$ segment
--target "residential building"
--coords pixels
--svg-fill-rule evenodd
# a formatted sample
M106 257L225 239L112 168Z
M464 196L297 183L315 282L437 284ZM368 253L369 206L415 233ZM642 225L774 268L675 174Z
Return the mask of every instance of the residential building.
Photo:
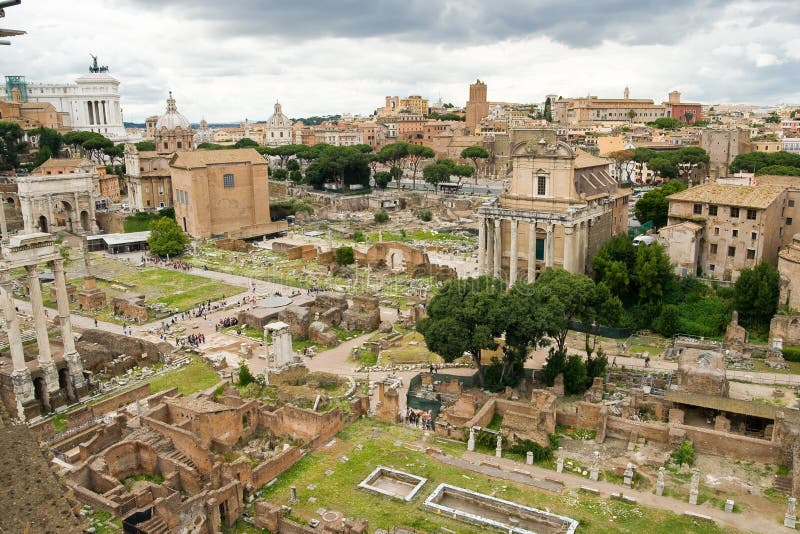
M269 204L268 175L268 163L256 150L249 148L226 150L200 150L189 152L177 152L170 161L170 171L174 193L176 221L187 234L196 239L204 239L219 236L244 239L284 232L287 227L285 221L271 222Z
M172 184L169 165L172 154L164 154L154 151L138 151L133 144L127 143L124 150L125 176L127 183L130 206L133 211L150 211L173 206Z
M772 140L764 139L762 140L753 140L751 143L753 152L762 152L769 153L778 152L783 150L783 142L780 140Z
M392 97L388 96L385 97L385 106L377 109L376 113L378 117L391 117L401 113L408 113L418 115L428 115L429 111L428 100L418 95L413 95L402 99L397 96Z
M753 151L748 130L742 129L714 129L706 128L701 131L700 146L709 154L709 175L712 181L721 176L727 176L729 172L729 167L737 155Z
M800 137L793 138L785 138L782 140L783 144L783 150L791 153L800 154Z
M542 270L549 267L561 267L573 273L586 273L590 268L592 258L602 244L614 236L627 231L630 190L621 187L608 173L609 161L575 149L557 139L555 129L511 129L510 134L511 184L492 204L479 208L479 272L508 280L511 285L522 277L533 282Z
M23 82L26 96L21 99L25 102L51 103L58 113L65 113L69 119L63 124L73 130L99 132L112 140L125 138L126 134L123 122L123 115L120 103L119 81L110 75L106 66L99 66L95 57L88 73L76 79L75 83L45 84L31 84ZM6 94L6 100L14 100L13 94ZM20 85L16 84L13 88L20 90Z
M667 235L667 247L671 260L681 273L700 273L724 281L735 281L743 268L752 267L764 260L775 267L783 238L788 190L786 186L761 184L757 186L731 185L711 183L693 187L668 197L669 205ZM687 222L695 223L700 229L685 225L682 234L669 227Z
M0 100L0 121L18 123L23 130L28 130L40 127L44 127L54 129L64 133L69 130L64 124L65 118L69 123L69 117L62 113L59 113L52 104L44 102L34 102L6 101Z
M673 91L668 94L668 100L665 104L667 108L667 116L680 120L688 124L693 124L697 121L702 119L702 104L694 102L681 102L681 93L677 91Z

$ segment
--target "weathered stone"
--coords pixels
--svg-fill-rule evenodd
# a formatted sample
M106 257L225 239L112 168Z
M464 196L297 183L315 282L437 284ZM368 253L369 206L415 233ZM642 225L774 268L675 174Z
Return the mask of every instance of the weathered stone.
M338 337L336 333L328 329L328 325L320 321L314 321L308 326L307 334L308 340L321 345L335 345L338 341Z

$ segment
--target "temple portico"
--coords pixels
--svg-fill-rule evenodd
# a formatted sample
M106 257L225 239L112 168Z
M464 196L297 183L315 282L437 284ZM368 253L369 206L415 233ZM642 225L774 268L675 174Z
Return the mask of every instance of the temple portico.
M16 413L11 413L22 421L56 409L87 394L87 385L83 372L83 365L75 346L70 318L63 259L56 248L54 236L45 232L12 236L3 243L0 264L0 285L3 311L7 329L12 367L10 389L4 381L0 391L7 406L16 406ZM9 272L18 268L25 268L27 276L25 282L29 292L37 346L37 356L35 361L26 362L24 354L19 320L14 300L13 282ZM63 362L59 366L54 359L49 340L47 315L44 305L41 286L36 267L44 262L52 262L56 289L59 322L63 344Z

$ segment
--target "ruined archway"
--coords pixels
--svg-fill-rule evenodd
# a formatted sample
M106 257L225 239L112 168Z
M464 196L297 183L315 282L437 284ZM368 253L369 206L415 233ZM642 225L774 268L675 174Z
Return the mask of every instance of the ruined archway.
M88 231L91 229L90 226L89 213L85 210L84 210L80 212L80 220L81 226L84 231Z
M38 227L40 231L44 233L48 233L49 227L47 218L43 215L41 215L38 220Z
M62 213L64 217L64 225L69 232L73 232L74 211L72 206L69 202L62 200L60 203L60 213Z

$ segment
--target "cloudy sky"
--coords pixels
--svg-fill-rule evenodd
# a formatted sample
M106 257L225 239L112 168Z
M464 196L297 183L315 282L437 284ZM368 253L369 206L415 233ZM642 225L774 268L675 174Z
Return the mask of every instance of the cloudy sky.
M668 90L681 90L684 100L708 103L743 102L769 105L785 102L800 103L800 0L717 1L713 0L406 0L402 2L385 0L98 0L23 0L22 5L7 9L1 26L28 31L27 35L13 38L11 47L0 47L0 75L19 74L34 82L69 82L86 71L93 52L120 82L125 119L134 122L163 111L167 90L173 90L180 110L193 122L203 117L210 121L266 120L277 98L291 117L349 112L368 114L383 103L383 96L416 94L464 105L469 83L479 77L488 84L490 101L539 102L547 95L621 97L624 86L630 86L632 97L665 100Z

